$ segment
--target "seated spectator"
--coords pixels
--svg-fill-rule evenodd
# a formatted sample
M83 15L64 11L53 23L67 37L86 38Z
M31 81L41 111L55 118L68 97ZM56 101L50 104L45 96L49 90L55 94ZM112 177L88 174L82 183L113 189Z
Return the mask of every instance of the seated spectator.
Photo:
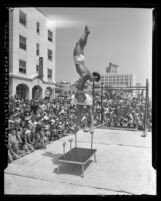
M12 159L14 160L19 158L25 155L25 154L24 152L20 150L19 143L16 137L16 130L10 130L8 136L8 144L9 152L9 156L12 161Z
M51 140L55 140L58 139L58 136L56 127L53 125L51 125Z
M32 140L31 127L30 123L28 122L26 125L25 133L23 134L25 134L26 144L31 151L33 152L34 150L34 148L32 144Z
M50 124L49 119L46 115L44 118L43 124L45 124L43 126L45 134L45 138L46 136L48 140L48 143L51 139L51 135L50 126L49 122Z
M21 127L18 127L16 130L16 137L19 143L22 143L22 133L23 131Z
M40 135L40 131L41 127L39 126L37 126L34 140L34 148L36 149L40 149L44 148L44 138L42 142L42 137Z
M42 148L46 148L49 141L49 140L45 134L43 126L40 128L40 142L42 146Z
M35 138L36 130L36 126L34 124L31 128L31 132L30 141L33 146Z

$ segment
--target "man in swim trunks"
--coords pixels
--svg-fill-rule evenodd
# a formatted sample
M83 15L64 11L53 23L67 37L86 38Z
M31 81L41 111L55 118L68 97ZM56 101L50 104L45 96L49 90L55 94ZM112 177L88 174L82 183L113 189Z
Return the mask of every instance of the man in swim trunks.
M85 26L85 29L83 34L79 40L76 44L76 45L73 52L74 61L76 68L77 71L81 78L80 81L78 89L81 90L83 90L85 82L88 80L93 81L94 79L93 75L90 72L86 67L85 65L84 48L87 43L88 36L90 33L90 32L87 26Z
M84 90L88 85L89 83L86 81L99 81L100 77L99 73L95 72L91 74L90 72L85 65L84 48L87 43L88 36L90 33L88 26L85 26L84 33L76 44L73 53L74 61L76 68L77 71L80 76L80 78L76 86L77 90L76 94L72 96L72 104L77 105L77 118L76 122L77 126L77 129L79 129L81 122L81 118L80 118L84 105L86 105L88 109L87 108L91 121L91 131L89 132L93 133L93 124L94 119L93 115L92 106L93 101L92 100L92 95L90 95L85 91Z

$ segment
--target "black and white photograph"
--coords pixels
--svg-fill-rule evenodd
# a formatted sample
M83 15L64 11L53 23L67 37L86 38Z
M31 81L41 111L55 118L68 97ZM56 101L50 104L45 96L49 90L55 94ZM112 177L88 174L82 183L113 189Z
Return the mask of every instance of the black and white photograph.
M6 57L8 64L8 113L7 142L6 146L7 152L7 165L4 171L4 195L95 195L99 196L118 195L125 195L129 196L136 195L157 195L157 171L152 164L152 98L153 92L152 87L153 53L153 33L154 23L153 12L154 8L116 7L44 7L17 6L6 8L8 12L8 58Z

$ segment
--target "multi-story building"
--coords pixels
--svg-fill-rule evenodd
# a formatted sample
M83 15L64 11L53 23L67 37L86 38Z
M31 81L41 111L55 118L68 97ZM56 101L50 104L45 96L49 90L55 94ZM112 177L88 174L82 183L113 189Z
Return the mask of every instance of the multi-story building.
M134 74L125 74L119 73L119 66L115 64L109 63L109 65L110 66L106 67L106 74L102 74L99 83L100 86L102 82L105 87L111 87L111 89L107 89L106 91L111 91L112 93L121 94L119 93L126 95L124 96L135 95L135 91L133 90L121 90L121 87L125 88L126 87L130 87L135 86L136 80ZM113 90L112 91L112 87L120 87L120 89L116 90L117 89Z
M68 95L69 96L74 93L76 92L76 88L74 83L63 81L58 81L60 82L56 82L56 88L55 92L56 96L60 95L61 94Z
M115 64L109 63L108 69L107 67L106 70L106 74L102 74L101 76L100 83L102 83L105 85L103 86L119 87L126 87L135 86L136 80L135 76L132 74L120 74L119 71L119 66Z
M104 84L105 86L118 87L128 87L135 86L135 84L136 80L134 75L132 74L125 74L109 73L105 73L107 74L102 74L101 77L100 82Z
M10 96L19 95L22 99L43 98L48 97L52 98L55 97L55 60L56 38L56 28L53 22L36 8L29 8L15 8L9 12L9 85Z
M110 62L108 67L106 67L106 72L109 73L118 73L119 71L119 66L115 64L113 64Z

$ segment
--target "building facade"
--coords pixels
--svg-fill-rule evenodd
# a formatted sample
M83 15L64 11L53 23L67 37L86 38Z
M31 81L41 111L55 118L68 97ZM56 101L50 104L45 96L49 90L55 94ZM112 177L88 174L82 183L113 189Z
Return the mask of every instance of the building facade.
M136 85L136 76L135 78L134 74L125 74L119 73L120 66L119 68L119 66L115 64L109 63L108 67L106 67L106 74L102 74L99 83L100 86L101 84L101 83L106 87L111 87L111 89L107 89L106 92L109 92L115 95L124 95L124 97L128 97L133 96L136 94L134 90L129 90L117 89L112 90L112 87L124 87L122 88L128 87L132 87Z
M60 82L56 82L56 87L55 92L56 96L63 95L70 96L74 93L76 92L76 87L74 83L63 81L58 81Z
M135 86L136 82L136 77L132 74L120 74L119 71L120 68L119 65L113 64L110 62L108 66L107 68L106 66L106 74L102 74L100 79L100 83L102 83L105 85L103 86L116 87L128 87Z
M110 62L108 66L107 68L106 66L106 72L109 73L118 73L119 71L119 66L115 64L113 64Z
M117 87L128 87L135 86L136 80L135 76L132 74L127 74L111 73L105 73L107 74L102 74L101 76L100 83L102 83L106 86Z
M24 99L37 99L46 97L51 99L55 97L55 60L56 38L56 27L52 24L50 19L48 18L36 8L27 8L14 8L9 14L9 91L11 96L17 95Z

